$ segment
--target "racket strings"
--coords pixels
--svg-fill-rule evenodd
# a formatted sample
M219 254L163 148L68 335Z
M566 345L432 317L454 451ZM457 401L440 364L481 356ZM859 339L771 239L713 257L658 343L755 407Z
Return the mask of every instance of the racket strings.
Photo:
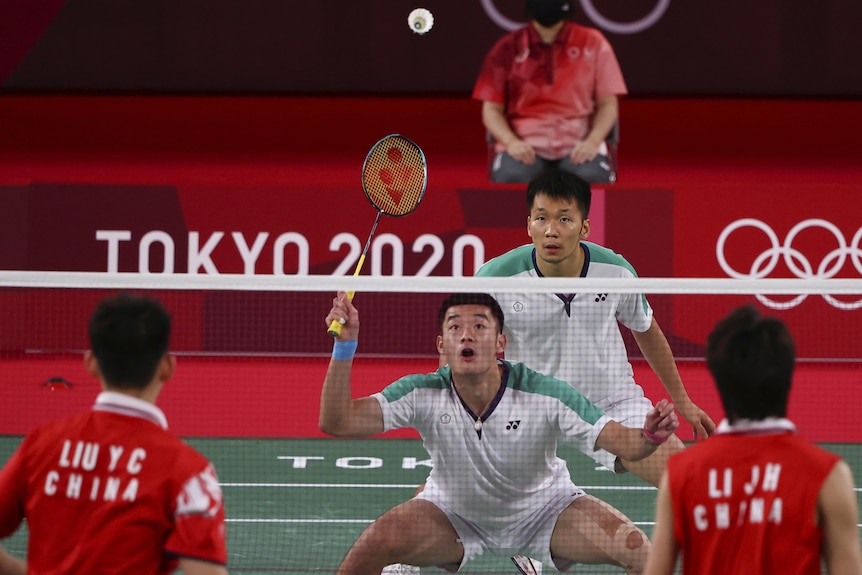
M411 141L401 136L394 135L383 139L369 152L362 173L363 187L370 202L383 213L392 216L401 216L409 214L417 207L424 194L427 181L426 163L423 152Z

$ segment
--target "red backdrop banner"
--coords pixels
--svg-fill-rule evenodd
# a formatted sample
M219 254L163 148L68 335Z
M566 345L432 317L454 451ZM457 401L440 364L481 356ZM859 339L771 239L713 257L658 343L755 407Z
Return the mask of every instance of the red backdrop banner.
M466 99L237 99L65 97L0 98L0 268L15 270L115 271L157 273L350 274L375 216L360 188L360 169L367 150L386 133L403 132L426 150L429 164L428 192L414 215L382 220L363 273L382 275L471 275L481 262L526 241L524 187L489 185L478 106ZM847 134L862 131L862 107L859 103L632 100L624 103L620 177L614 186L594 189L593 239L623 253L643 277L860 277L862 273L862 225L859 208L860 144ZM700 297L694 309L690 297L651 296L657 316L679 355L698 358L709 326L733 304L750 301L788 320L799 339L799 355L808 358L858 359L862 325L859 298L834 298L827 294L802 298ZM194 294L183 312L194 326L177 341L188 351L323 353L326 341L300 337L307 330L285 330L275 337L254 330L261 321L318 325L320 304L285 303L276 319L255 316L276 295ZM18 292L5 291L0 299L0 317L17 318L0 330L2 349L81 349L81 341L61 342L49 326L56 297L29 305ZM429 349L397 337L398 330L384 323L375 339L380 353L427 354ZM747 126L753 140L739 142L723 127L732 122ZM821 145L812 157L794 136L801 130ZM686 120L651 132L653 119L674 114ZM233 326L223 323L227 309L235 309ZM80 302L83 317L91 307L88 300ZM432 338L436 326L422 325Z

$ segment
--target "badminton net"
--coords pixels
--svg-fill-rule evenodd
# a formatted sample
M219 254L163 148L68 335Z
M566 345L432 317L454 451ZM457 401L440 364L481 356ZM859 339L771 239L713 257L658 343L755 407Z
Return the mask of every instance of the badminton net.
M100 389L83 368L82 355L87 348L87 321L99 299L124 291L158 298L173 315L172 350L178 357L177 371L158 399L172 430L213 460L223 486L228 525L229 569L235 573L331 573L364 528L388 509L410 498L431 469L428 455L414 430L400 430L369 439L347 440L325 437L317 428L320 388L333 344L324 321L336 289L354 289L362 326L352 381L354 396L369 395L407 374L437 370L437 310L446 295L456 292L516 292L564 311L564 300L552 295L576 293L598 305L621 294L644 294L672 349L688 393L717 423L724 413L703 359L705 337L716 321L734 307L751 304L786 321L797 340L798 363L789 413L803 435L842 455L851 464L857 483L862 477L862 431L855 423L862 400L862 362L857 346L862 337L862 285L858 280L690 280L669 279L542 281L507 278L438 278L295 276L275 277L0 272L0 380L6 411L0 422L0 462L5 462L28 430L46 421L88 409ZM575 483L624 512L649 535L652 528L655 488L632 474L615 475L574 449L564 445L558 452L568 463ZM622 339L637 382L653 402L669 396L625 327ZM515 572L508 557L484 556L466 566L466 573ZM26 555L26 527L2 544L18 556ZM618 568L581 565L579 573L616 573ZM683 422L679 436L692 441L691 427ZM586 321L576 305L571 321ZM503 312L512 319L519 311L511 305Z

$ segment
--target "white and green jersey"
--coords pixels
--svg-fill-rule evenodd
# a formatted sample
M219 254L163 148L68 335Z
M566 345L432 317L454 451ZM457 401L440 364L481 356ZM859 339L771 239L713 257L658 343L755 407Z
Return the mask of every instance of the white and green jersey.
M511 364L501 360L503 367L503 386L480 419L464 404L451 382L451 368L445 366L432 373L402 377L374 396L382 407L385 430L414 427L420 434L433 466L427 481L440 493L448 508L462 517L491 529L498 529L528 518L547 503L555 489L563 485L575 489L565 462L556 456L558 443L569 444L589 455L593 452L597 437L610 418L565 382L543 375L520 364Z
M508 360L525 363L531 368L567 382L593 402L603 406L603 400L615 401L632 397L643 397L643 390L636 384L618 323L638 332L646 331L651 326L652 310L643 294L576 293L578 279L573 277L571 294L535 293L494 293L505 315L505 330L508 340L505 354ZM599 278L635 278L636 274L631 265L619 254L593 243L581 242L586 256L580 277ZM535 263L535 250L531 244L519 247L489 261L477 271L476 276L495 277L542 277Z

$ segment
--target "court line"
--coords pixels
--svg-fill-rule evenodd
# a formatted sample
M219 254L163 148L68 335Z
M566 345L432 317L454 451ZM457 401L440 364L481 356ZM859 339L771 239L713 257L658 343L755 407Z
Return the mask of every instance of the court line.
M415 489L419 487L419 484L348 484L340 483L336 484L314 483L243 483L230 482L219 484L223 487L253 487L276 488L378 488ZM614 486L596 485L590 486L578 485L576 486L586 491L596 491L600 490L611 491L655 491L658 489L653 486ZM862 492L862 487L854 487L854 492Z
M225 521L229 523L266 523L289 524L357 524L369 524L376 520L372 519L370 520L356 519L268 519L246 518L227 518ZM640 522L634 521L634 525L652 526L655 522Z
M231 482L219 484L223 487L253 487L276 488L384 488L407 489L417 489L421 484L348 484L340 483L336 484L314 483L238 483ZM639 491L655 491L656 487L650 486L577 486L584 490Z

